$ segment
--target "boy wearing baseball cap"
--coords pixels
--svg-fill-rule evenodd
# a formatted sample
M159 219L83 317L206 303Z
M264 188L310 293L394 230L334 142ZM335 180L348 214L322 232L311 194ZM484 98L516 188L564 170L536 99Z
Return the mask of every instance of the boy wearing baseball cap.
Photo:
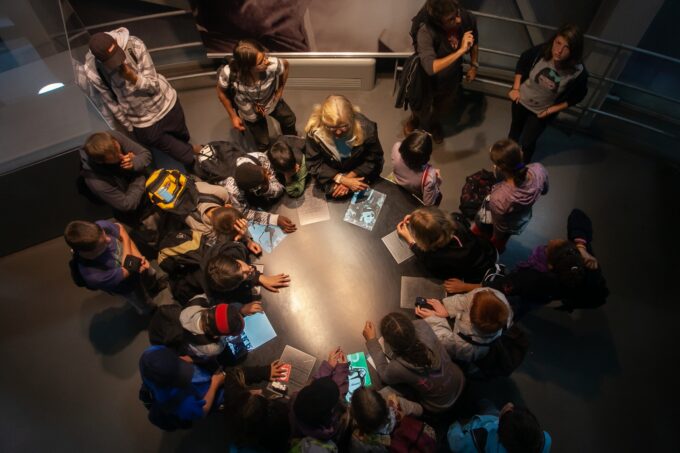
M184 164L191 165L201 146L189 144L190 137L186 124L183 110L175 91L164 77L156 72L152 59L144 43L139 38L130 35L126 28L119 28L113 31L96 33L91 37L84 67L88 83L100 98L94 100L109 123L115 119L143 145L163 151Z

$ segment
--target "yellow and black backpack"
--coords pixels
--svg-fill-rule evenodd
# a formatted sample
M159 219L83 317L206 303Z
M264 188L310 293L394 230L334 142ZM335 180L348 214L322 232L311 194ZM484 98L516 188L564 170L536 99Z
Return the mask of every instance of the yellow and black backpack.
M177 170L160 169L153 172L147 180L146 185L146 192L152 204L164 211L181 216L186 216L193 212L196 208L198 201L198 192L194 181L191 177L184 174Z

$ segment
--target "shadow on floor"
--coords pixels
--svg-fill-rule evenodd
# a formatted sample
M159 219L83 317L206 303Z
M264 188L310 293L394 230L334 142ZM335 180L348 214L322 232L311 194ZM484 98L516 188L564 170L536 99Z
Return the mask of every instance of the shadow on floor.
M584 310L571 315L546 307L525 316L521 322L530 332L531 344L529 353L521 369L538 382L553 382L570 392L590 399L599 396L605 377L621 374L621 367L604 312L600 309Z
M461 90L461 93L451 112L447 114L445 118L442 122L444 131L444 136L447 137L458 134L466 129L479 126L484 122L487 105L486 96L479 92Z
M145 330L149 321L149 316L140 316L129 304L125 303L124 305L108 308L92 317L89 330L89 338L96 351L104 355L113 355L119 353L131 343L141 331Z
M222 414L210 414L207 418L197 421L195 421L191 430L172 433L164 433L158 448L158 453L165 453L171 451L177 453L186 453L214 451L228 451L227 441L224 426L225 420Z

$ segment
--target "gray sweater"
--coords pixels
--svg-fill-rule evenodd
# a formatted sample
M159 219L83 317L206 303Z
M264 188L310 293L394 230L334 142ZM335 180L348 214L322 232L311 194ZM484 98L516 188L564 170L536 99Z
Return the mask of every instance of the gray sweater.
M377 372L383 382L388 385L403 384L410 386L418 394L420 403L428 410L435 412L444 411L453 405L463 390L465 379L462 370L452 362L447 352L441 344L428 324L422 320L415 320L414 325L418 339L433 353L433 365L427 369L414 365L399 357L388 358L377 339L367 341L366 346L370 355L374 360Z
M153 159L150 151L125 135L117 131L107 131L120 144L123 151L134 153L132 170L123 170L117 165L103 165L92 162L82 148L80 152L82 169L81 173L88 188L103 201L118 211L127 212L135 210L138 206L145 191L145 184L146 178L144 172Z

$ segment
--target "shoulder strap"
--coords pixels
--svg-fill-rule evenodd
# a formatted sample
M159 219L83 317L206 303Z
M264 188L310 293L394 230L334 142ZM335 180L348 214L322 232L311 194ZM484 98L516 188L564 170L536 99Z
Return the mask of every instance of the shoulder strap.
M486 448L487 441L488 435L488 431L484 428L480 428L472 429L471 433L472 439L475 447L479 453L484 453Z
M111 94L115 101L117 102L117 97L115 93L112 88L111 82L108 74L106 70L102 69L101 65L95 58L95 67L100 78L107 89Z
M425 166L424 170L423 168L423 173L421 179L421 190L424 192L425 185L427 180L427 177L428 173L432 167L431 164L427 163Z
M493 340L487 343L485 343L479 342L473 339L470 335L464 334L462 332L458 332L458 336L465 341L470 344L477 346L488 347L492 345L500 336L499 336Z
M134 52L132 47L130 44L130 39L128 39L125 50L126 52L131 58L134 61L135 65L138 65L138 58Z

